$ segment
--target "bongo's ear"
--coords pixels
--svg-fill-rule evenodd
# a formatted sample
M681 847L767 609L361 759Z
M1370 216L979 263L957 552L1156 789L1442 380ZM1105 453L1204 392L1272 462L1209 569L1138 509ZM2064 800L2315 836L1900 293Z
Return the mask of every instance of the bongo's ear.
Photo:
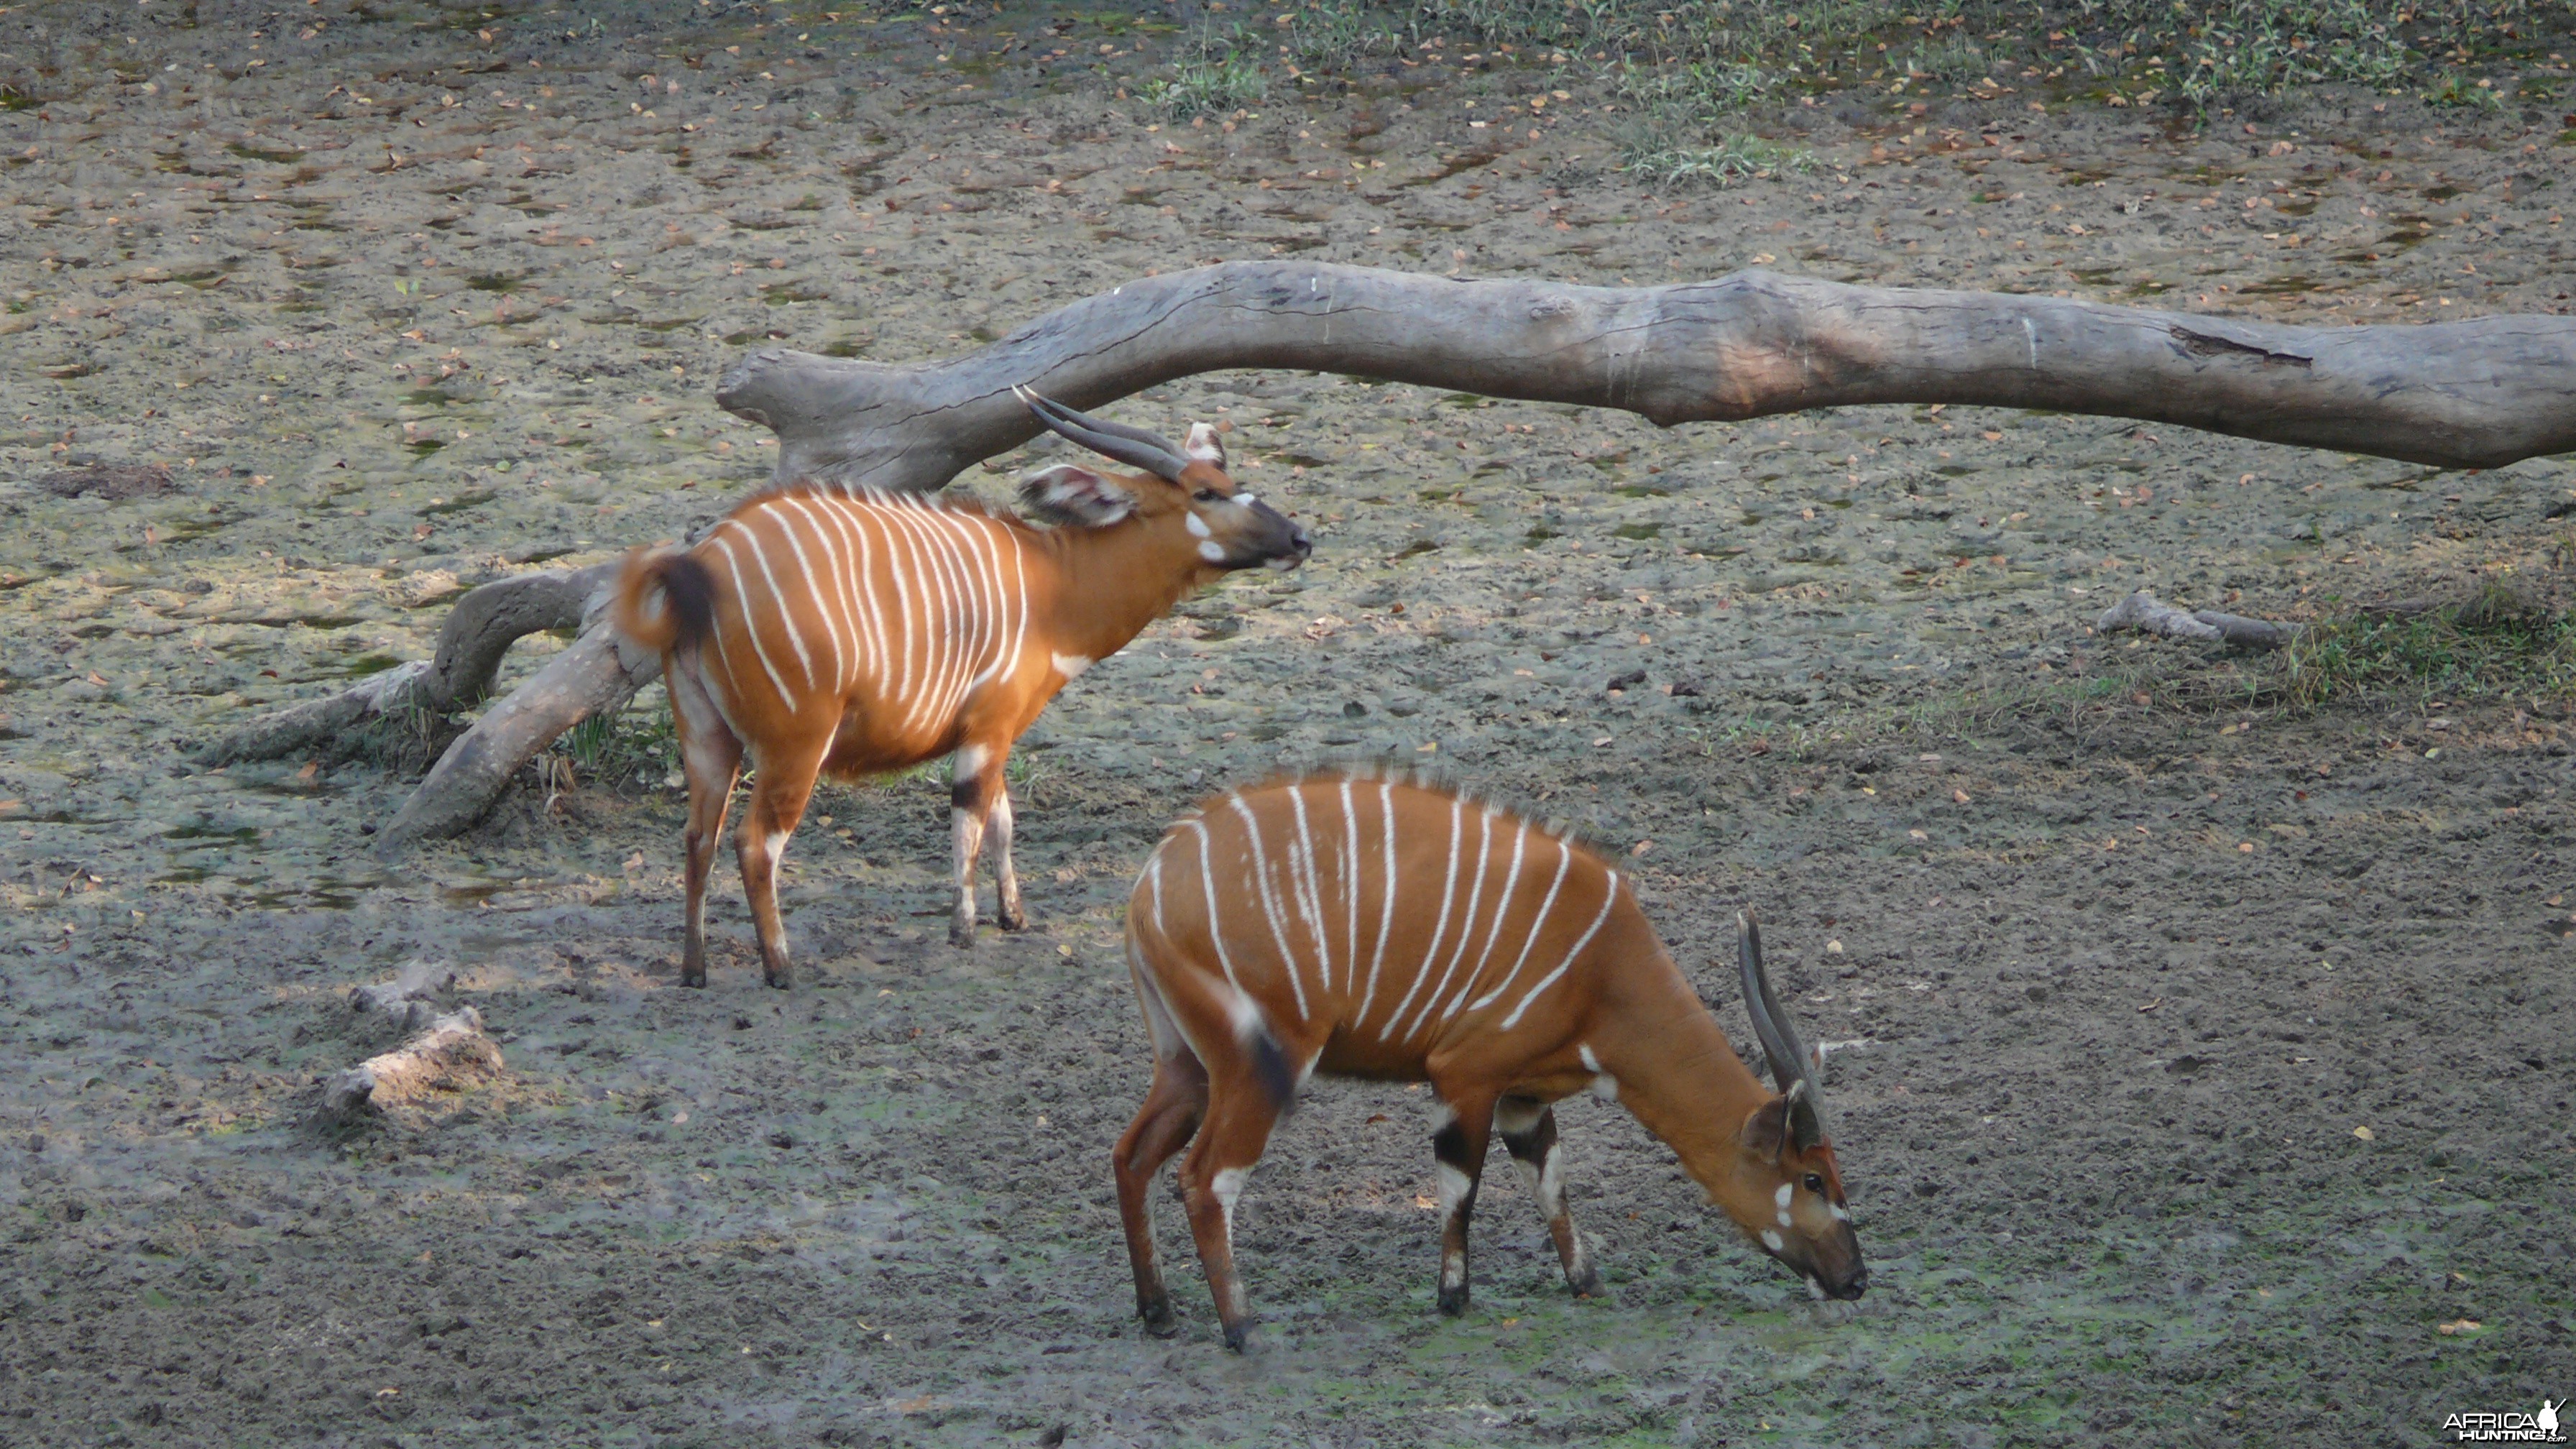
M1123 482L1078 464L1058 463L1025 475L1020 482L1020 497L1025 508L1045 521L1066 526L1103 527L1120 521L1133 513L1137 499Z

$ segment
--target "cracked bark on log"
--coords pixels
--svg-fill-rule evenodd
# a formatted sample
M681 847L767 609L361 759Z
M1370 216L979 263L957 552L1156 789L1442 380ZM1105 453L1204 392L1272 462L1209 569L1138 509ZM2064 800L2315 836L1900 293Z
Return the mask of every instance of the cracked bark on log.
M764 348L727 374L716 392L720 405L779 434L776 478L927 492L1039 431L1009 389L1023 382L1085 409L1185 375L1236 368L1308 368L1495 396L1625 409L1663 426L1857 404L1942 403L2093 413L2449 467L2490 467L2576 448L2576 318L2524 314L2418 326L2301 327L2197 317L2048 297L1860 287L1752 270L1659 288L1604 288L1512 279L1462 280L1313 262L1235 262L1139 280L1061 308L962 358L897 366ZM443 757L385 834L385 850L463 831L488 808L514 772L578 719L615 706L655 675L659 661L627 659L596 624L577 644L491 711Z

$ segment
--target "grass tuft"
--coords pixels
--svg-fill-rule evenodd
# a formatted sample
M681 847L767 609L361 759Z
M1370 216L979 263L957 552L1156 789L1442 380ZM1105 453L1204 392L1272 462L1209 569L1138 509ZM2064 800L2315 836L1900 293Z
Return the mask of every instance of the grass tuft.
M2322 82L2419 95L2436 105L2500 109L2515 97L2548 101L2552 83L2529 63L2576 38L2576 0L2132 0L1791 0L1716 0L1687 6L1654 0L1308 0L1275 37L1238 34L1224 54L1251 70L1274 47L1306 74L1351 69L1371 55L1414 56L1439 38L1450 56L1469 46L1504 52L1522 66L1554 65L1563 81L1601 82L1637 111L1637 157L1710 148L1735 129L1726 119L1787 92L1880 95L1892 110L1944 93L1984 97L2084 92L2118 105L2160 103L2202 112ZM1165 89L1176 105L1210 82L1205 60Z
M1702 146L1665 147L1655 145L1651 136L1623 153L1622 169L1665 187L1696 183L1723 187L1787 172L1813 169L1815 162L1809 153L1775 144L1750 134L1736 134Z
M2576 611L2546 606L2492 584L2465 604L2404 613L2360 611L2303 628L2278 660L2271 689L2281 703L2299 709L2402 692L2454 700L2556 701L2576 697Z
M680 768L676 732L666 694L657 693L650 702L638 702L611 714L591 716L577 723L554 742L552 753L570 765L575 779L588 780L612 788L659 787L670 772Z
M1290 24L1283 30L1283 55L1291 66L1303 71L1330 73L1346 71L1373 56L1397 54L1403 47L1403 33L1385 17L1373 12L1365 0L1312 0L1302 8L1289 12Z
M1221 115L1260 103L1268 95L1268 79L1257 59L1257 43L1241 29L1224 34L1207 28L1197 36L1197 55L1176 61L1171 77L1151 80L1139 91L1140 100L1174 122L1202 115Z

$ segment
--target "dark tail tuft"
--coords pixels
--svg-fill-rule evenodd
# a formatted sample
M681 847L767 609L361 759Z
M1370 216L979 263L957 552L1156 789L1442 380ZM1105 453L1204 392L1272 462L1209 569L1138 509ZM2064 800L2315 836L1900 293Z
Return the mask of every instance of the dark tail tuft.
M641 647L662 653L701 641L713 628L715 580L693 555L679 549L649 554L640 548L630 552L620 577L616 624L620 632ZM645 603L657 591L662 597L660 610L648 614Z

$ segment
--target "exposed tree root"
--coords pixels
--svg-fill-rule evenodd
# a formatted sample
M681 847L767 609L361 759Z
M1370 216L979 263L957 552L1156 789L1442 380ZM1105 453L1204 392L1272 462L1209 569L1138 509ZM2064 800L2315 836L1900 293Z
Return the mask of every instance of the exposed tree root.
M529 633L581 627L593 600L614 580L617 564L608 563L577 570L556 570L499 580L470 591L450 609L432 660L411 662L366 679L342 693L267 714L223 736L197 752L198 761L210 765L289 756L336 740L369 718L415 711L442 715L474 706L487 695L509 646Z

